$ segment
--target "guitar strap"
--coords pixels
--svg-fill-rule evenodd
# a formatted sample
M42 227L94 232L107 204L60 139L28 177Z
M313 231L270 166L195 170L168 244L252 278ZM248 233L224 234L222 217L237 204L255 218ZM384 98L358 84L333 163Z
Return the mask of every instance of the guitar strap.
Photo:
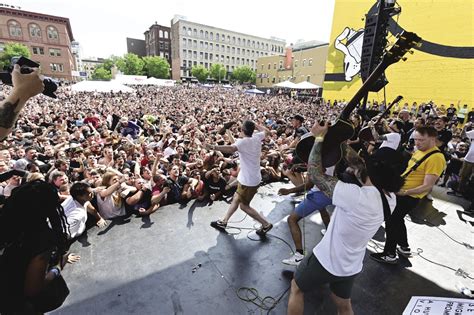
M389 218L391 215L390 207L389 206L388 201L384 192L380 188L376 187L381 195L382 202L383 206L384 219L385 223Z
M411 169L406 173L402 175L402 178L406 178L409 174L416 170L420 165L432 155L438 153L443 153L439 150L434 150L425 155L413 165Z

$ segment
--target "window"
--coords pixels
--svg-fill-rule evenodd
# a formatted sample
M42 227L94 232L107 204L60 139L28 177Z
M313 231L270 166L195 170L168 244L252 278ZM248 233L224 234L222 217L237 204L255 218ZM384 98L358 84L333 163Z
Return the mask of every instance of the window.
M197 48L197 40L193 40L193 48Z
M186 47L187 45L187 39L185 38L183 38L183 47Z
M209 47L208 42L205 42L204 45L205 50L208 50Z
M164 31L164 38L168 39L168 31Z
M203 41L200 41L199 44L199 48L202 49L203 49Z
M307 79L306 81L310 82L310 80L311 76L309 75L308 74Z
M200 37L203 38L204 37L204 33L203 30L200 30Z
M234 48L236 47L232 47L232 54L235 54L236 49Z
M271 69L271 63L268 64L268 69Z
M8 28L10 36L15 37L21 37L22 35L22 30L20 25L17 21L11 20L8 23Z
M241 46L241 39L239 37L237 41L239 46L240 44Z
M204 59L203 58L203 52L200 52L199 57L200 60Z
M213 32L210 32L210 40L213 40L214 38Z
M229 35L227 37L227 42L230 43L231 41L231 39Z
M207 60L208 60L208 53L204 53L204 59Z
M193 33L194 37L197 37L197 29L193 29Z
M29 31L30 37L35 38L41 38L41 31L40 27L36 24L35 23L31 23L30 25L29 23Z
M235 58L233 57L231 57L231 63L234 64L235 64Z
M208 39L209 37L209 33L207 30L205 33L205 39Z
M187 33L187 29L184 25L182 29L183 30L183 34L186 35Z
M62 72L64 71L63 66L63 64L51 63L50 66L52 72Z
M303 67L306 66L306 59L303 59L302 67L303 65Z
M163 38L163 31L161 30L159 30L159 37L162 38Z
M236 40L236 38L234 37L232 37L232 44L235 44Z
M219 33L216 33L216 41L219 41L220 37Z
M49 55L53 57L56 56L56 57L60 57L61 55L61 50L59 49L53 48L49 48Z
M212 52L213 48L213 43L209 43L209 48Z
M197 51L193 51L193 58L196 59L197 59Z
M167 50L169 49L169 43L168 42L164 42L164 49Z
M47 30L48 38L51 39L55 40L59 39L59 35L57 29L53 26L48 26Z
M312 58L308 60L308 66L312 66Z
M274 63L274 69L277 69L277 65L278 64Z
M187 58L187 52L184 48L182 52L182 57L185 58Z
M188 28L187 33L188 36L191 36L192 34L192 29L190 28Z
M230 53L230 46L227 46L227 53Z
M264 64L261 65L261 70L264 70Z
M240 55L240 48L237 48L237 54Z
M163 42L160 41L159 44L159 50L163 50L164 48Z
M219 51L220 46L218 45L220 44L216 44L215 47L216 47L216 51Z
M34 47L33 45L32 50L34 55L44 55L44 48L42 47Z

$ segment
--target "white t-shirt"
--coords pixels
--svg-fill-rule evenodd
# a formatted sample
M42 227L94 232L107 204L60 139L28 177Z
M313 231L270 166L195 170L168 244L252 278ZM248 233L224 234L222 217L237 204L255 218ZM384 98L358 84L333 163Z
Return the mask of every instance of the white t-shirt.
M168 147L164 150L163 154L165 158L168 158L169 156L177 154L177 151L174 149L170 147Z
M86 228L87 214L85 207L75 200L74 200L72 196L63 201L62 206L64 210L69 226L69 236L72 238L76 237L82 234Z
M470 144L469 150L464 159L466 161L472 163L474 163L474 130L473 130L466 132L466 134L469 139L471 143Z
M237 140L234 144L237 148L239 153L240 161L240 171L237 178L238 182L246 186L254 187L259 185L261 181L260 164L262 141L265 137L265 132L260 132L255 134L251 137L247 137Z
M126 211L125 206L123 200L120 206L115 205L112 194L108 196L104 198L103 198L98 195L97 198L98 210L101 216L105 219L111 219L117 217L122 216L126 214Z
M397 150L401 140L401 135L398 133L389 133L382 136L384 136L388 139L386 140L384 140L380 146L380 148L385 147L387 147Z
M321 264L327 271L336 276L350 276L359 273L362 269L362 264L367 245L369 241L377 231L384 220L383 207L382 200L379 191L373 186L365 186L359 187L353 184L348 184L338 180L333 193L332 203L336 206L326 233L320 243L313 249L313 253ZM392 193L387 198L392 213L396 204L396 195Z

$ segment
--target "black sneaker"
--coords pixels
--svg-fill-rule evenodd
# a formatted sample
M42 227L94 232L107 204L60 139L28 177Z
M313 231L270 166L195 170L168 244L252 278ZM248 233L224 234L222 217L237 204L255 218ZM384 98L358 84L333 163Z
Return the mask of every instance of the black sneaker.
M408 258L412 256L410 247L404 247L400 246L397 248L397 252L398 254Z
M262 226L261 228L256 231L256 234L260 236L265 236L267 232L268 232L274 227L272 226L274 225L270 224L265 227Z
M225 230L226 229L227 223L222 222L221 220L216 220L218 221L212 221L210 224L211 227L221 230Z
M397 264L398 262L396 255L391 255L381 252L383 253L373 253L369 255L370 258L378 262L382 263L393 264Z

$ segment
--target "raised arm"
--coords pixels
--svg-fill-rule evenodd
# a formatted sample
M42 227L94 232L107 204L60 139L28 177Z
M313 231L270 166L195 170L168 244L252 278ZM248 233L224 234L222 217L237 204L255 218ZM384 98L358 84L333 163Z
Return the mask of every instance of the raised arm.
M308 174L310 179L312 183L318 187L326 196L332 198L333 191L337 181L336 177L329 176L325 174L325 171L322 165L321 154L322 143L329 127L327 122L322 127L317 121L312 127L311 131L315 137L315 141L308 160Z
M13 89L3 102L0 103L0 141L6 138L12 130L19 115L19 114L28 100L32 97L38 94L44 90L44 85L39 76L39 69L35 69L32 73L26 74L21 74L19 65L15 65L12 74Z

